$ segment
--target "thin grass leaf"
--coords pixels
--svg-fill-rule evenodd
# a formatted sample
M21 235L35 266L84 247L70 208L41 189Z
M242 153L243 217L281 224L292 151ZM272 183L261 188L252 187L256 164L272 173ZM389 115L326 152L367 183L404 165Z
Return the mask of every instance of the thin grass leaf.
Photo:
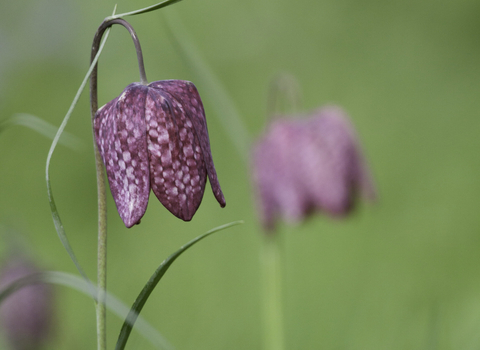
M236 225L243 224L243 221L236 221L212 229L190 241L162 262L146 284L136 299L122 327L115 349L118 350L124 350L126 343L137 318L150 295L160 280L174 261L184 252L189 248L201 240L214 233Z
M52 216L57 233L63 245L80 274L88 281L88 278L78 261L69 243L55 203L50 182L49 169L51 158L54 150L78 101L96 64L105 44L109 34L110 28L108 28L105 33L105 37L100 46L97 54L92 63L73 100L71 105L54 138L47 157L46 166L46 174L47 190Z
M111 20L123 17L132 15L136 15L149 12L168 6L176 3L182 1L180 0L168 0L149 6L148 7L133 11L116 15L109 16L104 20Z
M226 89L207 63L202 57L200 52L189 35L185 27L178 16L174 16L171 11L165 18L166 28L168 33L182 58L205 87L205 93L211 101L215 101L213 107L218 120L221 124L243 160L248 164L249 158L251 141L251 137L232 98L228 93Z
M36 116L30 114L24 113L17 113L12 116L1 123L0 124L0 133L8 127L12 125L18 125L27 127L50 139L54 139L55 136L58 129L53 125ZM67 132L64 132L59 139L59 143L70 148L74 150L79 150L84 148L84 144L80 139L73 135Z
M13 282L2 290L0 290L0 304L10 295L21 288L32 284L43 283L49 283L68 287L78 291L88 296L92 296L92 287L94 291L93 296L96 300L97 296L96 292L97 287L86 281L84 279L68 273L53 271L46 271L39 273L23 277ZM157 349L174 350L174 348L161 334L142 317L138 316L135 329ZM106 306L116 315L121 319L126 319L130 309L127 305L110 293L106 292Z

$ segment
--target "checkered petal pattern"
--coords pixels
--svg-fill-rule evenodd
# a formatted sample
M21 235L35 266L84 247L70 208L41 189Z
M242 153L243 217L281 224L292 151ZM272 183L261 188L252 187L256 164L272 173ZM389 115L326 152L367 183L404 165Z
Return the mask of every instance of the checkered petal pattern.
M196 87L191 82L178 80L155 81L146 86L138 83L129 84L121 95L98 110L95 117L94 124L96 142L106 168L111 191L120 216L128 228L139 223L146 210L151 189L160 202L175 216L185 221L190 221L197 210L202 200L208 176L214 194L221 207L225 206L225 200L219 184L212 157L204 109Z

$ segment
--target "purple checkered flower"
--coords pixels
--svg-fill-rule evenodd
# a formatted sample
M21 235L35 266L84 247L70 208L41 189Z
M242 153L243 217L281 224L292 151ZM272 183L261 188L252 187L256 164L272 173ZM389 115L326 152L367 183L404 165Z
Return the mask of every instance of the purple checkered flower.
M201 203L204 192L207 174L215 197L222 208L226 204L217 177L212 158L205 115L201 99L193 83L179 80L155 81L147 85L133 83L126 87L122 94L99 109L95 116L94 125L96 142L106 168L111 191L120 216L127 227L138 224L145 213L151 188L159 200L172 214L185 221L190 221Z
M0 305L0 328L12 350L29 350L42 349L52 330L53 306L53 290L51 285L43 284L33 284L21 288L6 298L4 302ZM3 266L0 272L0 288L6 287L18 279L41 272L32 262L20 257L11 259Z
M362 154L355 130L344 112L339 107L324 107L305 119L278 119L272 122L265 134L257 143L253 150L253 178L258 194L261 221L265 228L274 229L276 216L280 216L289 222L295 223L301 221L313 212L319 210L336 217L348 214L353 207L355 195L359 192L363 197L373 200L376 196L374 186L369 171Z

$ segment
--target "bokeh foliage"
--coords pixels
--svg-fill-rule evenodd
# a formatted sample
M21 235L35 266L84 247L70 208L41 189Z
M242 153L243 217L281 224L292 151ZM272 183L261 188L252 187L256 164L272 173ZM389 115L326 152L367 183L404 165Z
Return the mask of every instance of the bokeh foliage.
M373 207L361 205L356 213L345 221L335 221L319 215L300 227L280 226L285 258L284 288L287 345L292 349L471 349L480 347L480 214L480 117L480 29L478 0L404 1L222 0L201 1L185 0L167 9L130 18L143 47L148 80L183 79L194 81L201 95L205 84L189 67L167 34L166 15L181 20L204 60L232 97L248 130L255 136L264 129L268 83L279 71L295 74L302 88L304 106L307 111L325 103L339 103L350 113L357 128L378 185L380 201ZM214 160L228 207L220 209L209 189L193 221L185 224L168 213L157 201L151 201L141 225L125 230L109 194L108 289L130 304L162 259L193 237L223 223L243 219L245 223L196 246L174 264L148 302L142 314L179 349L261 349L259 249L261 238L248 174L250 165L244 163L218 119L229 116L214 114L216 100L204 99ZM111 14L115 1L21 0L0 3L0 120L19 112L35 115L59 126L88 67L91 40L102 19ZM0 222L23 233L36 257L50 269L76 272L55 233L47 200L44 170L50 139L18 125L0 133ZM88 95L84 93L66 130L83 140L86 147L78 153L59 145L51 162L51 181L58 208L71 243L88 275L95 276L96 238L96 191ZM93 302L74 291L59 288L58 329L50 348L86 349L95 347L95 321ZM99 64L99 100L101 105L118 95L128 83L139 80L133 43L124 29L114 27ZM124 12L153 4L145 0L120 0L117 12ZM122 321L109 315L108 340L112 346ZM129 348L147 348L151 345L134 333Z

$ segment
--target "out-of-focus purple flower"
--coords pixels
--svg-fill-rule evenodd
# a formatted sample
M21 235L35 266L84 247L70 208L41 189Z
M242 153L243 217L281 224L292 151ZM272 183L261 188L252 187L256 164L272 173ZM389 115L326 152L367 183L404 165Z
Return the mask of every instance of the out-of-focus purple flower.
M270 124L266 132L253 148L253 180L257 189L261 221L265 228L274 229L276 217L281 216L288 222L294 223L299 222L316 210L323 211L332 216L343 216L350 212L353 206L355 194L360 191L361 196L371 200L376 199L375 189L367 166L362 154L355 130L343 110L334 106L321 108L305 119L277 119Z
M177 80L155 81L147 85L132 82L121 95L108 103L97 111L94 122L95 136L97 144L105 165L111 191L121 218L128 228L139 222L146 210L151 189L160 201L172 214L185 221L191 220L199 206L203 197L207 174L215 197L222 207L226 205L217 177L211 153L206 120L202 102L195 86L192 82Z
M51 286L46 284L33 284L21 288L6 298L0 305L0 321L2 332L5 336L12 350L32 350L41 349L49 336L51 335L53 318L53 290ZM41 272L33 263L22 258L17 258L7 262L0 271L0 289L6 288L9 284L23 277Z

